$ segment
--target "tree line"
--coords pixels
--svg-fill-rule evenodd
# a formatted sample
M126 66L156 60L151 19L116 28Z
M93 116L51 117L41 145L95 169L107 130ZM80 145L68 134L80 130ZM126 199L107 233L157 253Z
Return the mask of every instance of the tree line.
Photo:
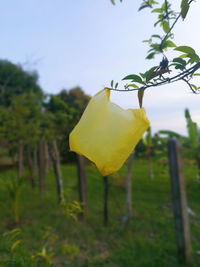
M62 178L60 168L60 161L74 160L75 156L69 153L68 138L69 133L78 121L90 98L89 96L85 94L81 88L77 87L70 90L63 89L57 95L45 94L38 82L38 73L25 71L22 67L6 60L0 60L0 139L1 153L2 157L8 156L12 161L12 165L17 167L18 178L23 177L26 167L29 171L28 177L32 186L35 187L38 183L41 194L45 192L45 175L51 164L54 170L57 183L58 194L60 201L63 197ZM38 182L36 173L39 173L39 180Z

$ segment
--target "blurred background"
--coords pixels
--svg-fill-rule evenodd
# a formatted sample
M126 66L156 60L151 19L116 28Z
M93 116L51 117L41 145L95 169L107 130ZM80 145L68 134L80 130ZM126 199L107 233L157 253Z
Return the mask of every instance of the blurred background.
M1 59L7 59L16 64L21 64L25 70L37 70L39 77L39 84L46 93L57 93L63 88L68 89L79 86L91 97L106 86L110 86L111 79L120 82L122 78L129 74L143 72L153 66L158 65L162 58L159 54L154 60L145 60L148 48L147 44L142 42L149 38L151 34L161 33L159 27L154 28L156 13L150 13L148 8L138 13L140 2L134 1L125 1L114 6L107 0L95 2L91 0L83 1L45 1L26 1L20 0L15 2L1 1L0 6L3 12L0 19L1 33ZM153 132L164 128L186 133L186 125L182 115L185 108L189 108L195 120L199 120L198 108L199 96L193 95L183 81L167 86L146 90L144 105L150 118ZM197 17L200 6L198 1L193 4L185 21L179 21L174 30L176 44L192 46L199 54L199 41ZM138 107L136 93L118 93L112 92L113 101L125 108ZM172 3L175 10L179 9L180 2L176 1ZM172 58L173 54L169 52L167 57Z
M148 39L153 34L161 34L161 29L154 27L156 15L148 8L138 12L142 1L117 1L115 6L109 0L93 1L16 0L18 1L0 1L1 54L0 59L0 241L0 266L16 267L75 266L134 266L138 267L183 266L200 266L200 216L199 200L200 166L199 95L193 94L187 85L181 81L167 85L146 89L143 102L151 126L145 133L125 164L117 173L103 177L92 162L81 156L69 151L69 134L80 119L91 97L104 88L110 86L112 80L119 83L119 88L124 89L122 79L129 74L143 73L153 66L159 66L163 56L158 55L152 60L146 60L148 45L142 41ZM179 20L174 30L174 40L177 46L186 45L193 47L200 54L198 21L200 2L196 1L192 4L185 21ZM137 92L119 92L111 91L111 100L125 109L130 108L138 108ZM180 247L176 237L182 237L185 227L190 230ZM170 175L173 163L180 171L176 176ZM172 8L180 12L180 1L173 1ZM176 140L176 147L169 153L169 141ZM169 60L178 55L176 51L168 51L167 55ZM178 168L176 159L170 166L171 155L175 158L181 154ZM174 180L178 183L179 193L174 195ZM182 207L178 214L173 215L176 206ZM183 226L177 228L177 215ZM167 1L158 1L158 7L162 4Z

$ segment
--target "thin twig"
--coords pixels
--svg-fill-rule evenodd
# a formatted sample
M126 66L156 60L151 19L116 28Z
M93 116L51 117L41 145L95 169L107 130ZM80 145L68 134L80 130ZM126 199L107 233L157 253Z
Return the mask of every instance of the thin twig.
M166 40L174 27L177 22L181 16L181 14L179 14L177 18L175 20L167 33L162 40L161 44L161 48L163 44Z
M189 86L193 93L197 93L196 92L193 88L191 84L185 79L184 78L182 79L186 84L187 82L188 87Z
M170 25L168 13L168 2L169 1L165 0L165 8L167 19L167 20L169 24Z

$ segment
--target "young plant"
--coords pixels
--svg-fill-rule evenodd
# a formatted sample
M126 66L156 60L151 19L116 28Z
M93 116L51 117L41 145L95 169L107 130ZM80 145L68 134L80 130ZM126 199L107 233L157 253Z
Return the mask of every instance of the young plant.
M20 220L22 204L21 198L22 196L24 180L21 178L11 177L9 177L3 181L2 182L2 187L7 194L9 198L11 214L13 220L15 224L19 224Z

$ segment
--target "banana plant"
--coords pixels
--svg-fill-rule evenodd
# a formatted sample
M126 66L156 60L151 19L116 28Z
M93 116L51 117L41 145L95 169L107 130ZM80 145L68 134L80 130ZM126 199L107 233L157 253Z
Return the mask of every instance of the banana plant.
M167 130L160 130L159 133L160 135L164 135L168 137L168 139L173 138L182 139L185 137L181 135L180 134L173 131Z
M184 136L177 133L173 131L163 130L162 130L158 132L159 136L163 136L164 135L168 139L172 138L176 138L180 140L183 145L186 149L187 153L187 156L194 159L196 162L198 169L198 176L200 176L200 130L198 127L197 123L192 120L190 113L188 109L185 109L185 116L187 124L187 136Z
M8 177L8 179L6 179L1 183L1 187L5 190L9 198L10 205L11 209L11 213L14 223L17 224L20 222L22 203L22 196L24 181L22 178L18 179L15 177Z
M185 116L187 124L188 138L186 145L189 149L189 152L191 156L195 159L198 169L198 176L200 176L200 130L198 127L197 123L192 120L190 113L188 109L185 109Z
M168 164L168 155L167 144L170 139L175 138L179 140L180 140L181 143L185 143L186 137L174 131L168 130L159 130L154 136L154 158L157 162L159 165L163 166L162 170L162 174L166 172L166 168L165 168Z

